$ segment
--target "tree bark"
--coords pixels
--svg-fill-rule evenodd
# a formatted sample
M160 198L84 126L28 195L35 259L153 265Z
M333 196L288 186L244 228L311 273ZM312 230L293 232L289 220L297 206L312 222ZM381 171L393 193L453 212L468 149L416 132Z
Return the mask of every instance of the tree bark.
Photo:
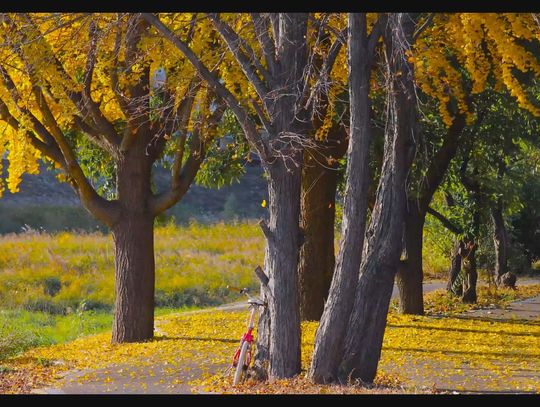
M319 384L337 380L337 371L343 352L343 342L353 301L355 284L360 266L364 237L368 199L369 170L368 161L369 147L371 140L369 85L370 59L366 29L366 14L350 13L349 18L349 62L350 76L349 85L351 120L351 133L347 154L346 187L345 191L341 237L339 252L334 274L328 296L316 335L314 352L310 372L311 379Z
M409 213L407 218L405 236L405 248L407 260L398 273L396 279L397 284L400 289L400 309L402 313L413 314L423 314L423 274L422 263L423 241L423 226L432 198L443 179L450 163L455 156L459 145L459 140L466 123L463 115L458 113L444 138L443 143L431 161L423 180L419 198L408 202Z
M398 269L396 281L398 286L400 302L399 303L400 313L407 314L423 315L424 311L423 304L423 275L422 258L423 236L423 230L425 219L425 212L421 214L414 202L409 202L409 210L406 218L405 227L405 247L406 257L403 266Z
M364 250L358 283L356 287L355 299L345 343L345 350L339 370L339 378L343 381L350 379L360 379L365 382L373 382L381 352L386 321L394 279L399 264L406 211L406 181L414 154L414 140L416 117L416 104L414 84L413 68L405 59L407 44L411 44L415 24L411 15L404 13L396 13L389 16L384 40L391 81L389 95L390 126L385 134L384 158L376 201L367 235L368 240Z
M115 247L115 286L116 296L112 339L113 343L134 342L146 340L153 338L155 265L154 260L153 218L143 218L135 214L125 214L112 231Z
M462 295L463 289L461 282L459 286L453 287L456 281L461 272L462 264L462 258L461 254L464 248L464 244L462 240L456 241L453 251L451 261L451 265L449 270L448 277L447 285L446 289L449 294L460 296Z
M140 133L136 138L131 148L124 153L117 163L117 180L118 202L122 209L119 221L113 226L112 230L115 247L115 287L116 295L112 337L112 341L116 343L141 341L153 338L155 267L154 253L153 226L154 218L149 208L148 203L151 192L151 161L145 156L147 135Z
M501 277L504 274L508 272L508 235L503 216L503 206L502 199L498 198L496 206L491 209L491 217L493 224L493 239L494 243L496 260L495 263L495 274L497 283L500 283Z
M477 299L476 287L477 281L477 268L475 254L477 246L473 242L469 242L466 246L466 254L462 255L463 261L463 273L464 271L463 287L462 302L467 303L476 303Z
M326 141L320 143L320 150L313 152L304 152L305 157L302 172L300 225L304 235L304 242L301 248L299 264L300 312L302 320L318 321L321 317L330 286L335 265L334 242L336 190L339 178L337 159L341 158L345 152L346 146L345 131L338 132L330 132Z
M269 343L269 378L292 377L300 372L300 327L299 296L297 276L300 235L299 223L301 170L297 168L287 168L282 161L277 161L269 168L269 219L265 263L271 295L267 296L268 308L270 322Z

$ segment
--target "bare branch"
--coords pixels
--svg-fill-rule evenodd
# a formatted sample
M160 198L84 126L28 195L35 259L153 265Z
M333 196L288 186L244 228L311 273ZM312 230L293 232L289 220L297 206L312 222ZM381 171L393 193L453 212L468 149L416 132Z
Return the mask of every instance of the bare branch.
M184 153L187 131L186 131L195 98L195 93L189 92L185 98L182 101L179 107L180 118L179 127L181 133L179 137L177 150L175 154L172 171L172 189L178 188L178 186Z
M193 181L205 157L207 145L211 142L211 139L205 141L201 140L200 133L203 123L199 122L199 126L194 128L190 144L190 155L183 166L182 165L186 135L185 131L191 112L193 101L193 96L188 94L182 117L183 131L179 138L179 143L175 158L173 165L171 184L171 188L167 191L152 197L150 206L153 214L157 215L170 207L180 200L186 193ZM216 127L223 115L225 109L225 104L221 103L213 113L209 119L208 127Z
M430 26L433 21L435 14L436 13L429 13L429 14L424 23L417 29L413 35L413 42L414 42L419 38L423 31L425 31Z
M279 24L279 13L270 13L270 17L272 32L273 32L274 44L275 53L276 57L279 54L280 50L280 44L281 38Z

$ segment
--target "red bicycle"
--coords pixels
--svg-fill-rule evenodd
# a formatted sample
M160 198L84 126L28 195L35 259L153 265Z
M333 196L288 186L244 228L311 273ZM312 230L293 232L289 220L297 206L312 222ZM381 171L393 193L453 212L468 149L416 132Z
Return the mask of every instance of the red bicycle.
M259 308L267 306L265 302L258 298L252 297L249 293L247 288L240 289L236 289L232 287L227 287L236 290L248 297L248 302L250 314L247 326L247 330L243 335L241 339L240 344L234 355L232 363L232 368L235 369L233 384L236 385L240 382L250 366L252 358L252 351L254 340L253 332L255 324L255 315Z

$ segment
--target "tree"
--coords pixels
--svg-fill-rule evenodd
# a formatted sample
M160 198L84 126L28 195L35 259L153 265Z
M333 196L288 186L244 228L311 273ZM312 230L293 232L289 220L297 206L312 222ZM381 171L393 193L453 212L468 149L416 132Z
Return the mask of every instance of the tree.
M533 50L538 37L538 25L533 14L520 14L462 13L458 14L431 14L430 25L422 24L421 35L416 35L414 60L417 84L423 93L438 101L440 115L444 124L448 127L442 143L426 167L426 172L418 178L420 182L408 205L408 212L405 241L406 251L406 263L398 274L398 285L400 292L400 307L403 313L423 314L422 275L422 232L427 210L435 192L442 181L450 163L457 151L465 125L472 125L482 114L480 110L472 108L473 104L471 98L483 91L491 82L498 88L506 87L521 107L536 115L540 112L518 79L522 73L540 73L540 66Z
M360 269L360 275L356 285L354 305L350 316L349 329L345 338L344 351L338 374L341 380L349 378L372 382L375 376L380 355L388 310L395 275L400 258L406 206L406 180L414 156L417 131L416 125L417 117L413 66L406 56L410 51L417 16L404 13L397 13L388 15L388 21L383 35L389 80L388 87L389 125L386 130L382 169L378 187L375 205L372 213Z
M314 353L310 371L311 378L316 382L326 382L335 380L343 346L343 340L354 297L354 287L361 259L361 248L363 244L367 206L367 189L369 181L368 152L371 139L371 108L369 96L370 88L370 74L376 45L385 19L379 19L376 26L368 36L366 14L350 13L348 20L348 54L350 109L350 139L347 154L347 166L341 239L338 257L329 293L316 335Z
M302 320L319 320L322 314L331 283L335 265L334 242L336 193L341 173L338 160L344 156L348 143L346 131L342 125L335 123L326 136L325 140L317 142L319 149L311 151L306 149L302 172L300 226L304 236L304 241L299 254L299 270L300 312Z
M147 22L136 14L37 14L2 14L0 33L2 41L0 67L0 119L8 125L0 137L7 143L10 172L7 185L15 192L22 173L38 171L36 161L39 156L61 168L87 210L111 229L115 247L115 275L116 295L112 342L128 342L145 340L153 337L155 264L154 260L153 229L154 218L182 198L196 175L223 110L216 102L213 94L205 89L194 76L192 68L178 55L172 63L169 56L175 54L174 48L150 38ZM170 188L157 194L152 191L152 170L167 148L174 150ZM107 173L99 172L108 166L113 169L107 182L114 186L110 200L100 195L92 183L92 174L107 178ZM164 70L153 76L159 67L169 71L170 78L164 77Z
M305 147L313 144L312 118L317 106L315 97L321 85L320 77L331 70L337 55L329 52L323 61L323 73L315 71L311 62L317 50L310 41L314 39L314 45L325 31L317 30L317 25L308 24L308 13L294 13L222 15L212 13L207 16L233 56L233 62L219 72L226 77L222 82L212 73L202 59L184 40L153 14L144 14L144 18L183 53L210 87L224 100L235 115L249 143L257 153L268 176L269 206L269 222L261 221L261 227L266 238L265 271L269 282L262 284L263 296L268 303L267 312L260 318L257 359L262 367L268 359L267 373L272 377L290 377L300 372L300 322L297 268L302 236L299 228L301 172ZM247 83L247 89L240 84ZM237 89L245 89L243 93Z

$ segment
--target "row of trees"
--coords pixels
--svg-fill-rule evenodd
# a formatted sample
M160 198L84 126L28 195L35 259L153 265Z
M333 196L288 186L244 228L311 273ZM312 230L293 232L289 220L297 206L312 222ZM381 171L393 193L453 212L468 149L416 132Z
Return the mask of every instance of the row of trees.
M477 242L480 217L474 210L458 222L450 216L459 199L475 203L472 208L489 208L495 227L498 273L504 274L504 190L491 188L484 180L494 174L499 186L508 172L510 155L522 134L534 142L538 106L535 77L540 71L537 51L540 29L535 14L513 14L354 13L144 14L1 14L0 19L0 119L5 125L0 141L10 160L8 186L15 191L23 172L36 172L40 157L60 167L88 211L111 228L116 250L116 295L113 342L145 340L153 336L154 280L153 219L181 199L197 175L205 172L205 157L217 149L215 139L232 126L260 158L268 181L269 217L259 223L266 239L264 275L261 279L261 294L269 305L258 325L257 368L262 377L292 377L300 372L300 320L320 318L310 375L318 383L358 378L368 382L375 378L394 279L397 275L402 313L423 313L422 236L426 217L429 212L455 233L460 257L466 249L468 284L462 290L465 299L474 298L475 273L469 266ZM339 252L334 254L334 227L339 168L345 167ZM171 166L170 189L154 191L151 170L157 165ZM240 141L234 154L218 157L224 168L237 168L247 150ZM434 208L432 203L442 184L451 204ZM481 156L498 157L493 168Z

